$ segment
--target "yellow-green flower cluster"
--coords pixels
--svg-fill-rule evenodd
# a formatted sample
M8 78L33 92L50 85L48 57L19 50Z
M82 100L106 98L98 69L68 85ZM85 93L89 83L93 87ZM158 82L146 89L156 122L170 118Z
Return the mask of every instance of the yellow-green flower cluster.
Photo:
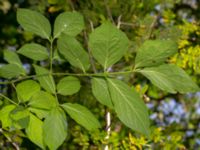
M200 28L198 24L197 23L193 23L185 22L184 25L179 26L179 27L182 31L182 35L180 38L178 43L179 47L179 53L178 53L173 57L172 57L170 61L173 63L175 63L181 67L185 69L190 69L195 72L193 73L199 74L200 72L200 46L199 44L195 42L200 34ZM191 35L195 35L195 37L191 37Z

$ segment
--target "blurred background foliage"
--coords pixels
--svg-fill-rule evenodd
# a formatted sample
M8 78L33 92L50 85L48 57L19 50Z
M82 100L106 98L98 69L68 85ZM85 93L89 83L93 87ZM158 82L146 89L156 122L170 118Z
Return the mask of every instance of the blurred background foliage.
M200 28L199 24L200 12L200 0L33 0L0 0L0 65L4 64L3 53L4 48L14 51L18 49L25 43L29 43L33 41L45 44L45 41L27 32L23 32L16 20L16 12L17 8L27 8L38 11L45 15L53 23L57 15L62 12L75 10L82 13L85 19L85 29L79 37L80 41L87 47L87 37L91 30L105 20L109 20L115 24L126 33L131 41L130 49L121 62L113 66L112 69L117 71L127 69L127 66L133 66L135 54L139 46L147 39L171 39L176 40L179 46L179 52L167 61L174 63L183 68L188 72L196 82L200 85L199 74L200 76ZM152 134L148 139L137 133L132 132L121 124L114 114L112 114L112 132L109 140L105 140L105 131L101 130L94 133L89 133L83 128L73 122L73 120L69 120L69 135L65 142L60 149L62 150L85 149L97 150L102 148L102 144L110 144L111 149L138 150L146 149L161 150L182 150L186 149L191 150L200 150L200 93L189 93L185 95L179 94L169 94L161 91L149 83L146 79L136 75L129 75L125 76L119 76L130 83L130 85L134 86L144 99L149 109L152 129ZM77 101L91 109L96 115L99 120L105 125L105 108L96 101L91 92L90 86L88 86L89 79L82 79L83 87L79 94L67 98L68 101ZM0 128L0 149L4 149L9 150L16 149L17 145L23 150L40 149L26 139L22 131L5 131ZM58 70L70 70L76 72L67 64L62 62L55 54L54 67ZM1 92L11 97L15 97L14 89L9 86L1 86L0 87ZM23 61L25 67L30 74L33 69L29 67L32 62L23 57L20 57ZM6 102L1 100L0 105L3 106ZM66 97L59 97L64 101L66 101Z

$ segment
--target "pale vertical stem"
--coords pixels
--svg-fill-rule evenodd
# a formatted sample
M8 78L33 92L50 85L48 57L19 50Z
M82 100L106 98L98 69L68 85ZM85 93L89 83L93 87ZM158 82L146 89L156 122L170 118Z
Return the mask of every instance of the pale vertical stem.
M107 109L105 118L106 120L106 130L107 134L105 138L107 141L110 137L111 131L111 114L109 110L108 111ZM105 144L104 150L109 150L109 144L107 144L106 146Z
M53 59L53 43L54 39L52 39L54 38L50 39L50 73L52 73Z
M89 20L91 31L94 31L94 26L92 21L90 20Z
M53 52L54 54L53 46L54 38L51 37L49 41L50 43L50 59L49 57L50 63L49 61L50 65L50 70L49 75L54 75L53 74ZM58 106L59 104L59 102L57 97L57 93L55 91L54 95L56 99L57 103ZM53 77L54 76L52 76L52 77ZM54 80L53 81L54 83Z
M117 28L120 29L121 23L121 21L122 15L121 15L118 17Z
M106 132L107 134L105 138L107 140L109 140L111 132L111 113L108 108L106 111L106 117L105 115L106 123ZM121 15L118 17L117 28L120 29L121 22L121 18L122 16ZM106 6L107 11L110 17L110 18L113 22L114 24L114 21L111 14L110 10L108 6ZM109 144L107 144L104 146L104 150L109 150ZM107 72L109 72L109 69L107 69ZM105 3L108 1L104 0Z
M107 108L106 113L106 117L105 115L106 123L106 132L107 134L105 138L107 141L110 137L111 131L111 114L109 110ZM117 27L119 30L121 23L121 14L118 18L118 22ZM109 144L108 144L104 146L104 150L109 150Z

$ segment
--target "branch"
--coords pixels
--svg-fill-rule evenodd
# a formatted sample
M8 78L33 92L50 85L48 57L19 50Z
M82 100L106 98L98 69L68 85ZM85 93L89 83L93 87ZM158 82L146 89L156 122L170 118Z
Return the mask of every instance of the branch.
M108 0L104 0L104 4L106 9L107 14L109 18L112 22L114 24L115 24L114 19L113 19L111 11L108 5Z
M121 21L122 16L121 14L118 18L117 28L120 29Z
M75 76L90 77L102 77L116 75L130 74L139 71L137 70L129 70L131 71L117 72L113 72L97 73L78 73L80 74L72 73L55 73L36 75L24 76L17 79L3 82L0 82L0 85L13 84L13 83L21 81L27 79L35 78L45 76L51 75L56 76L67 76L67 75L71 76Z
M94 29L94 26L92 21L90 20L89 20L91 31L95 30Z
M53 68L52 69L53 65L53 51L54 53L53 48L53 44L54 40L53 37L50 41L50 59L49 57L50 61L50 72L52 72Z
M0 93L0 96L4 98L10 102L11 103L15 105L19 105L18 104L9 98L4 95Z
M151 24L149 29L149 33L145 39L150 39L153 33L154 28L156 23L159 16L159 15L155 16L154 15L154 19Z
M121 14L118 18L117 24L117 28L120 29L121 25L132 27L138 27L139 25L135 23L133 23L125 22L121 21L122 16Z
M69 1L69 3L71 7L71 8L74 12L75 8L72 0L67 0L66 1L68 2Z
M12 145L16 150L20 150L19 146L14 142L13 142L11 138L5 135L4 134L4 132L2 128L0 128L0 134L1 132L3 136L4 135L6 138Z

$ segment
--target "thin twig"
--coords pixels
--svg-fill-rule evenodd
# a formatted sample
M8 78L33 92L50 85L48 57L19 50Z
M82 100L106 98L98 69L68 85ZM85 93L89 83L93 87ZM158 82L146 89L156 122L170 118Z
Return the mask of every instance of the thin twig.
M94 29L94 26L92 21L90 20L89 20L91 31L95 30Z
M135 27L139 26L137 24L126 22L122 22L121 20L120 25L128 26Z
M14 83L11 84L14 89L16 90L16 87Z
M4 98L10 102L15 105L19 105L18 104L9 98L4 95L0 93L0 96Z
M50 71L52 74L53 68L53 51L54 53L53 48L53 44L54 40L53 37L50 41L50 59L49 57L50 61Z
M117 23L117 28L120 29L121 25L126 26L135 27L139 26L137 24L126 22L121 21L122 17L122 15L120 15L117 20L118 20Z
M16 87L14 82L11 84L12 86L15 90L16 91L17 91ZM19 104L20 102L20 100L17 94L17 99Z
M105 118L106 122L106 127L105 132L106 130L106 135L105 140L109 141L110 136L111 132L111 111L110 113L109 109L106 109L106 114ZM109 144L107 144L104 146L104 150L109 150ZM112 67L111 67L105 71L107 72L105 73L109 73L110 70L112 70ZM110 92L109 89L108 91Z
M72 1L73 0L65 0L70 2L69 3L71 7L71 8L74 12L75 8L74 5Z
M112 22L114 24L115 24L114 19L113 19L111 11L108 5L108 0L104 0L104 4L106 9L107 14L109 18Z
M4 132L2 128L0 128L0 134L1 132L3 136L4 135L8 141L9 141L16 150L20 150L19 146L14 142L13 142L11 138L3 134L5 133L2 132Z
M117 28L120 29L121 24L121 20L122 16L121 14L118 18Z
M153 33L154 28L156 23L159 16L157 15L158 16L154 16L154 18L151 24L149 29L149 33L145 39L150 39Z
M0 85L5 85L10 84L24 80L34 78L45 76L51 75L56 76L68 76L66 75L75 76L90 77L101 77L110 76L117 75L130 74L138 71L140 69L135 69L133 70L121 72L114 72L98 73L77 73L79 74L73 73L53 73L49 74L49 73L37 75L24 76L20 78L13 80L2 82L0 82Z

